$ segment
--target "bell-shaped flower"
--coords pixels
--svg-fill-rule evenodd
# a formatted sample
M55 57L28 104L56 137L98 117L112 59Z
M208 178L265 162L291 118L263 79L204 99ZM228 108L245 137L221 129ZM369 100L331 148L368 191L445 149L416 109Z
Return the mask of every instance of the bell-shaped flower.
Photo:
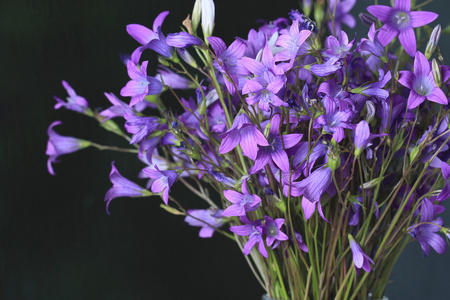
M239 144L243 151L244 155L248 156L253 160L255 159L258 151L258 145L263 146L268 146L269 144L264 136L256 127L244 113L242 113L237 115L233 123L231 128L223 134L219 136L222 140L219 149L219 154L223 154L228 152L232 150Z
M155 164L153 169L149 167L142 170L148 177L154 180L151 186L151 192L156 193L163 192L163 201L167 206L169 198L170 187L174 184L178 177L178 173L172 170L162 171Z
M414 66L414 73L408 70L400 71L400 76L398 80L401 84L411 90L408 99L408 108L412 109L418 106L427 99L430 101L445 105L448 105L448 100L444 92L438 87L437 87L432 74L430 64L422 52L417 51L415 55Z
M130 114L125 111L124 116L126 120L125 127L128 133L133 134L130 144L135 144L140 142L151 134L159 125L159 120L154 117L142 117Z
M49 157L47 162L47 166L48 170L51 175L55 175L52 165L52 163L58 162L58 157L65 154L72 153L79 150L90 146L91 142L84 140L72 137L62 136L56 133L53 129L56 125L62 124L61 121L54 121L49 127L47 131L49 138L47 145L46 153Z
M288 31L286 33L279 36L276 42L276 45L282 47L285 51L278 52L275 56L275 61L285 61L289 60L291 65L297 56L297 54L301 46L311 34L311 31L307 30L299 30L299 20L294 20Z
M302 180L298 182L292 182L290 187L291 191L291 196L295 197L302 196L306 197L310 202L314 203L320 200L323 193L327 190L331 183L331 169L328 167L322 167L313 172L309 176ZM289 188L286 184L283 188L284 193L287 197Z
M107 98L113 105L107 109L100 112L101 116L105 117L104 121L117 117L124 117L124 112L128 112L131 113L131 109L128 104L127 104L119 99L112 93L104 93L104 94Z
M137 197L150 196L151 194L150 192L133 182L126 178L121 175L115 166L113 161L111 164L111 171L109 176L110 180L113 185L107 192L105 195L104 201L107 202L106 206L106 210L108 214L110 214L109 209L109 205L112 200L119 197Z
M334 19L334 22L330 20L327 22L328 28L330 32L335 32L337 33L341 31L341 22L351 28L354 28L356 25L356 21L354 17L349 13L354 6L357 0L343 0L345 1L337 0L328 0L328 4L329 10L326 11L330 11ZM334 29L332 28L334 23Z
M66 90L69 96L69 97L66 98L67 102L65 102L61 99L58 97L54 96L54 98L57 102L54 107L56 109L63 107L67 108L66 109L81 113L92 117L93 113L89 107L87 100L84 97L77 95L73 88L65 81L63 79L62 84L63 86Z
M151 49L160 54L171 59L172 55L171 50L165 41L165 38L161 31L161 26L169 12L165 11L159 14L154 21L153 26L153 31L144 26L137 24L133 24L127 25L126 29L129 35L131 36L143 46L138 47L132 54L131 59L134 64L138 64L142 53L146 49Z
M414 28L420 27L430 23L438 17L438 14L432 12L420 11L415 11L411 12L411 0L396 0L393 8L383 5L376 5L368 6L367 9L371 14L378 18L381 22L385 23L381 29L378 36L381 43L385 46L390 42L398 35L400 42L406 51L410 56L414 56L416 52L416 39L413 27Z
M357 125L354 132L355 134L355 139L354 137L355 145L355 156L357 156L361 155L362 151L367 147L369 143L372 139L377 137L386 136L386 134L372 134L370 133L370 129L368 124L365 120L361 120Z
M355 266L357 273L359 274L360 269L362 269L367 272L370 272L371 268L370 264L375 264L371 258L365 253L362 250L360 246L354 239L352 235L348 234L348 236L353 257L353 262Z
M158 79L151 77L147 75L147 71L148 61L144 61L139 68L133 61L129 60L127 63L127 68L128 74L131 79L120 91L121 96L131 96L130 107L134 106L134 105L143 100L144 100L145 96L150 95L160 94L163 89L162 83Z
M168 34L166 38L166 43L170 46L177 48L186 48L190 46L196 45L198 46L202 45L202 41L198 38L186 32L182 31L181 32Z
M408 230L409 234L414 238L418 240L422 248L424 257L428 255L432 247L438 254L443 254L446 250L447 246L445 241L440 235L435 233L440 231L443 224L443 220L439 217L434 219L435 214L433 205L427 197L422 200L421 208L420 223L414 225L409 227Z
M219 228L225 224L222 214L223 210L219 209L209 208L211 209L192 209L187 211L187 217L183 220L191 226L197 227L201 227L199 234L199 238L211 238L214 233L216 228Z
M267 258L268 254L266 249L264 243L262 235L263 235L263 231L260 220L255 221L251 221L245 216L243 216L239 219L246 225L230 226L230 231L240 236L248 236L248 241L244 246L243 251L244 255L248 255L254 246L258 243L258 250L261 254L263 256Z
M264 216L265 224L261 227L263 228L263 232L266 236L266 244L270 247L275 241L275 243L272 249L276 248L280 243L280 241L284 241L289 239L287 235L281 231L281 228L285 222L285 219L281 218L273 219L269 216Z
M261 200L259 196L254 194L250 194L247 189L247 180L244 180L242 184L242 193L232 190L224 190L223 194L227 200L233 204L229 206L224 210L223 215L226 216L244 216L247 211L254 211L259 207Z

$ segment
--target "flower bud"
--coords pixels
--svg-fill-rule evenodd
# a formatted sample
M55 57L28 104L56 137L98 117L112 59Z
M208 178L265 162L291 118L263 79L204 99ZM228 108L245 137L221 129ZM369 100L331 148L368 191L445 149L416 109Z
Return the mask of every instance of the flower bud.
M375 23L377 19L372 15L365 13L361 13L360 12L359 17L363 24L370 27L373 23Z
M192 14L192 29L193 33L196 33L197 28L200 21L201 11L201 4L202 0L196 0L196 2L195 2Z
M212 0L201 0L201 7L202 29L205 40L206 40L206 38L212 35L213 30L214 26L215 14L215 8L214 1Z
M439 23L433 30L430 36L430 38L426 47L425 54L426 58L429 59L435 50L440 38L441 32L441 26Z
M302 0L302 9L305 15L309 17L310 13L311 13L313 1L311 0Z
M442 83L442 76L440 68L440 66L436 60L437 59L433 59L432 62L432 74L435 82L438 87L440 87Z
M182 48L177 49L177 51L180 58L189 65L194 68L197 68L198 66L195 60L186 49Z

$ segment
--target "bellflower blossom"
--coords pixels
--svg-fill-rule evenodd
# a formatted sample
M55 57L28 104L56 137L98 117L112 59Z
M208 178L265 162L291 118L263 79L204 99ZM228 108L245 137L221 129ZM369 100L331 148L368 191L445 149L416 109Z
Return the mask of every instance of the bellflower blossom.
M143 62L139 68L133 61L129 60L127 63L127 68L128 74L131 79L120 91L121 96L131 96L130 107L131 107L144 99L148 95L153 95L161 93L163 87L161 82L157 79L153 77L147 75L147 69L148 61Z
M163 200L166 205L168 205L170 187L174 184L178 177L178 173L172 170L161 171L156 164L153 168L146 168L142 171L150 178L154 180L151 186L151 192L156 193L163 192Z
M375 264L373 260L365 253L362 250L360 246L349 233L348 236L353 257L353 262L355 266L357 272L359 275L359 271L362 267L362 269L367 272L370 272L371 269L370 264Z
M219 209L209 208L211 209L192 209L187 211L187 215L184 221L191 226L197 227L201 227L199 234L199 238L211 238L215 232L215 228L219 228L225 224L224 219L223 221L222 214L223 210Z
M224 190L223 193L224 197L233 204L229 206L223 211L222 216L244 216L247 211L252 211L257 210L260 204L261 198L257 195L253 194L252 196L247 189L247 180L244 180L242 184L242 193L232 190Z
M72 137L62 136L56 133L52 128L63 123L60 121L55 121L48 128L47 132L49 139L47 143L46 155L50 156L49 157L47 163L48 170L51 175L55 175L52 165L52 163L58 162L57 158L61 155L72 153L79 150L90 146L92 144L88 141Z
M432 74L430 64L422 52L417 51L415 55L414 64L414 73L408 70L400 71L400 76L398 80L401 84L411 90L408 99L408 108L412 109L418 106L427 99L430 101L445 105L449 104L447 98L442 90L438 87L437 87Z
M434 210L433 205L429 199L423 198L421 208L420 223L419 223L408 228L410 235L414 238L418 240L422 248L424 257L428 256L428 255L431 250L431 246L438 254L443 254L446 250L447 246L445 240L439 235L435 232L439 232L443 224L443 220L439 217L434 220Z
M147 190L141 187L135 183L122 176L117 169L112 161L111 166L111 171L109 176L110 180L113 185L107 192L105 195L104 201L107 202L106 207L107 213L110 214L109 209L109 205L112 200L119 197L137 197L148 196L151 194Z
M268 142L264 136L256 127L244 113L240 113L235 119L232 126L228 131L221 135L222 141L219 148L219 153L222 154L226 153L232 150L239 144L242 149L244 154L254 160L256 157L258 150L258 145L263 146L269 146Z
M151 49L160 54L171 59L172 55L171 50L165 41L165 38L161 31L161 26L169 12L165 11L159 14L155 19L153 25L153 31L144 26L137 24L133 24L127 25L127 33L131 36L142 45L135 50L131 55L131 59L135 65L137 65L141 56L142 52L146 49Z
M288 240L289 238L287 235L280 230L284 223L285 223L285 219L279 218L275 219L275 220L269 216L264 216L265 223L262 227L263 229L263 233L266 234L266 242L267 246L271 247L273 243L275 245L271 248L273 249L277 247L280 243L282 241Z
M62 84L63 86L66 90L69 96L69 97L66 98L67 102L65 102L61 99L58 97L54 96L54 98L57 102L54 107L56 109L60 109L58 108L64 107L69 110L75 111L84 114L88 115L92 115L93 114L89 106L87 101L84 97L77 95L73 88L65 81L63 79Z
M346 24L348 27L353 28L356 26L356 21L354 17L349 13L354 6L357 0L343 0L345 1L337 0L328 0L329 12L334 17L334 22L330 20L327 22L328 28L331 33L335 32L337 33L341 31L341 23ZM333 23L335 28L333 30Z
M263 229L260 220L256 221L251 221L246 217L244 216L240 218L242 223L246 225L230 226L230 231L240 236L248 236L248 241L244 246L243 251L244 255L248 255L254 246L258 243L258 250L262 256L267 258L268 254L264 244L263 236Z
M421 27L434 21L439 16L436 13L423 11L415 11L411 12L411 0L396 0L395 3L394 8L382 5L376 5L368 6L367 10L381 21L385 23L380 31L378 36L381 43L385 46L390 42L398 35L400 42L406 51L410 56L414 56L416 52L416 39L413 27L414 28Z

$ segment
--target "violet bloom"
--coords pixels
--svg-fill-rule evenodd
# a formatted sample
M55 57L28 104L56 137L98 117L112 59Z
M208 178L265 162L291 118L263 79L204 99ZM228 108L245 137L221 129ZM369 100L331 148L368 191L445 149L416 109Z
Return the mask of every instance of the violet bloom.
M215 180L229 186L234 187L236 183L237 182L233 179L224 175L224 174L217 171L211 170L213 169L208 169L208 173L213 176Z
M320 115L314 122L314 128L319 128L317 127L323 126L323 130L326 132L332 133L334 140L338 143L345 138L344 127L349 129L353 127L347 122L353 116L353 112L349 110L343 111L335 111L328 111L324 114Z
M113 161L111 164L112 168L109 177L113 185L107 192L104 199L107 203L106 208L107 213L110 214L109 209L109 205L112 200L119 197L136 197L149 196L150 194L148 191L135 183L122 176L116 168Z
M138 64L140 57L142 53L145 49L151 49L160 54L171 59L172 55L170 47L165 43L165 38L161 31L161 26L164 20L169 13L168 11L164 11L159 14L154 21L153 26L153 30L151 30L142 25L134 24L127 25L126 29L129 35L131 36L143 46L138 47L132 54L131 58L134 64Z
M105 117L104 121L117 117L124 117L124 112L131 112L129 105L119 99L112 93L107 93L105 92L104 94L107 98L113 105L107 109L100 112L101 116Z
M370 141L374 138L384 136L386 136L386 134L372 134L370 133L370 129L368 123L364 120L363 120L357 124L355 131L355 156L357 156L361 155L362 151L368 146Z
M439 217L433 220L434 216L434 209L433 205L429 199L425 198L422 201L421 208L420 223L414 225L409 227L408 230L409 234L414 238L418 240L422 248L424 257L428 255L432 247L437 253L442 254L446 251L447 246L445 241L440 235L435 233L440 231L443 224L443 220Z
M244 216L247 211L252 211L257 210L260 204L261 198L257 195L253 195L248 192L246 185L247 180L244 180L242 184L242 193L232 190L224 190L223 194L227 200L234 204L229 206L224 210L223 215L226 216Z
M374 264L373 260L366 254L363 252L360 246L354 239L349 233L348 236L353 257L353 262L355 266L358 275L361 268L366 272L370 272L371 268L370 264Z
M246 217L244 216L239 219L246 225L232 226L230 227L230 231L240 236L248 236L248 242L244 246L243 251L244 255L248 255L253 247L258 243L258 249L262 256L267 258L268 256L267 250L265 248L264 242L262 237L263 231L260 221L251 221Z
M385 74L382 69L378 69L379 75L379 81L376 82L365 86L352 89L352 92L355 93L362 94L368 96L373 96L378 98L385 99L389 96L389 92L385 89L384 88L389 81L392 79L390 71Z
M170 46L177 48L186 48L194 45L199 46L203 44L201 40L199 38L195 37L188 33L183 31L181 31L182 32L168 34L166 38L166 43Z
M174 184L178 177L178 173L176 171L170 170L165 171L161 171L156 164L153 169L151 168L145 168L142 170L149 178L154 179L151 188L151 192L156 193L163 192L163 201L167 206L169 198L170 187Z
M305 252L309 252L307 245L304 242L301 234L297 232L295 232L295 239L300 250L304 251ZM294 238L292 236L291 238L292 242Z
M299 31L299 20L294 20L289 30L286 34L282 34L277 40L276 45L284 48L284 51L277 53L275 57L275 61L285 61L290 60L291 65L292 64L297 55L301 45L305 42L307 38L311 35L311 31L305 30Z
M143 100L144 100L145 96L150 95L160 94L163 89L162 83L158 79L151 77L147 75L147 71L148 61L144 61L140 67L136 66L130 59L127 63L127 68L128 74L131 79L120 91L121 96L128 96L132 97L130 101L130 107L134 106L134 105Z
M438 14L432 12L418 11L411 12L411 0L396 0L395 3L394 8L382 5L376 5L368 6L367 10L381 21L385 23L381 29L378 36L381 43L385 46L398 35L400 42L406 51L410 56L414 56L416 52L416 39L413 27L414 28L420 27L430 23L438 17Z
M331 183L331 169L328 167L322 167L316 170L303 180L299 182L291 182L291 196L296 197L303 195L303 197L313 203L319 201L323 193L327 190ZM287 196L290 187L286 184L283 188L284 194Z
M47 162L47 166L48 170L51 175L55 175L52 165L52 163L58 162L57 158L61 155L72 153L79 150L90 146L91 143L88 141L72 137L62 136L56 133L53 129L54 126L62 124L62 121L54 121L49 127L47 131L49 138L47 145L46 153L49 157Z
M430 64L422 52L417 51L415 55L414 66L414 73L410 71L400 71L400 76L398 80L402 85L410 89L411 89L408 99L408 108L412 109L418 106L427 99L430 101L445 105L449 104L447 98L442 90L438 87L437 87L432 74Z
M345 58L350 51L350 50L353 46L354 42L354 38L352 41L349 41L347 34L343 31L342 30L338 32L338 37L336 38L335 36L331 35L326 38L325 43L325 48L324 55L331 58Z
M271 122L266 126L270 126L267 146L262 146L259 150L255 159L254 165L249 169L249 174L253 174L262 169L269 163L273 161L278 168L285 173L289 173L289 159L285 149L291 148L298 144L301 139L303 135L295 133L290 134L280 135L279 130L280 119L280 115L278 113L272 117Z
M199 234L199 238L211 238L215 232L215 228L219 228L225 224L222 215L223 210L219 209L209 208L211 209L192 209L187 211L187 217L183 220L191 226L197 227L201 227Z
M156 78L161 78L161 82L162 82L167 86L171 87L173 89L185 89L194 88L197 86L196 85L185 77L182 76L174 72L170 69L166 67L162 66L159 66L157 73Z
M206 39L211 45L215 53L217 59L213 63L217 71L223 74L223 78L226 86L230 94L234 95L236 91L235 85L239 90L240 86L240 80L242 81L244 75L248 75L248 71L243 65L240 60L243 56L246 50L246 44L240 40L235 40L227 49L226 45L223 40L217 37L211 36Z
M327 24L330 31L336 33L340 32L341 28L341 23L346 24L348 27L353 28L356 26L356 21L354 17L349 13L354 6L357 0L343 0L345 1L337 0L328 0L329 11L334 18L334 26L335 32L333 29L333 23L330 19Z
M278 218L274 220L269 216L264 216L265 222L263 226L262 227L263 229L263 233L266 234L266 244L270 247L275 241L275 243L272 249L276 248L280 243L280 241L283 241L288 240L288 236L280 230L283 225L286 219Z
M63 86L66 90L69 96L69 97L66 98L67 102L65 102L61 99L58 97L54 96L54 98L57 102L53 108L58 109L64 106L66 109L81 113L90 116L94 115L89 107L87 101L84 97L77 95L73 88L65 81L63 79L62 84Z
M128 133L133 134L130 144L135 144L140 142L144 139L156 129L159 125L159 120L154 117L142 117L130 114L125 111L124 116L126 120L125 127Z
M256 127L245 114L242 113L237 115L234 121L231 128L219 137L223 139L219 148L219 154L223 154L228 152L232 150L239 144L242 149L244 154L253 160L255 159L258 151L258 145L263 146L268 146L269 144L264 136Z

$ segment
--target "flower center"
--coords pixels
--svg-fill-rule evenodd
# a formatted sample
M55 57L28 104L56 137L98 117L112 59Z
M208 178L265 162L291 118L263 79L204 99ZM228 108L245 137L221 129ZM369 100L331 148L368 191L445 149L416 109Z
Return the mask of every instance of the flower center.
M413 86L415 92L419 94L419 95L426 96L430 95L434 86L433 83L433 79L428 76L422 76L424 77L420 77L416 78L416 79Z
M276 237L277 235L278 230L276 226L274 224L270 224L268 227L268 235L272 237Z
M410 27L410 17L408 13L403 11L398 11L394 12L391 18L391 25L397 29L400 30Z

